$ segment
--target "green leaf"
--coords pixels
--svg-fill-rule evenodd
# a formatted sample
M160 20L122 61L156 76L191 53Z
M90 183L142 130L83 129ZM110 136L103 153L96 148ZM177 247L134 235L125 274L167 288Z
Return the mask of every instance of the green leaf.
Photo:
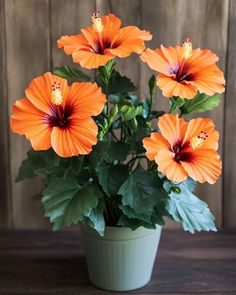
M194 192L196 184L196 180L195 182L192 178L189 178L182 183L187 187L190 192Z
M196 96L192 99L186 100L184 104L180 109L181 109L182 114L187 114L195 112L203 112L211 110L219 106L221 99L222 95L217 93L212 96L209 96L203 93L199 93L199 91Z
M58 76L66 79L71 78L77 78L78 81L89 81L91 80L89 76L88 76L80 70L70 68L69 66L64 66L60 67L56 67L54 73L54 74Z
M174 182L170 181L167 179L166 179L163 186L167 193L170 193L171 189L172 191L176 191L172 188L174 187L178 187L180 191L181 194L181 189L179 185L181 183L177 182ZM182 181L182 185L184 185L190 192L194 192L195 187L196 183L197 182L193 180L193 179L189 177L188 179L183 182ZM163 174L162 177L164 177Z
M104 235L105 226L105 222L103 212L103 206L101 202L100 202L97 207L91 210L90 214L86 217L85 217L83 222L89 226L94 229L102 236Z
M51 148L52 149L49 149L45 151L35 151L31 150L30 153L38 154L42 158L44 162L51 165L58 166L60 163L61 159L59 155L57 155L55 151Z
M207 204L195 196L187 187L186 183L182 183L178 185L181 189L181 193L176 193L171 190L169 194L169 198L167 202L166 208L169 213L173 218L175 220L182 223L185 230L193 233L196 231L202 231L200 230L209 231L211 230L216 232L216 228L214 222L215 218L210 211Z
M112 60L108 61L104 66L100 66L98 69L99 75L100 73L100 79L101 77L104 82L109 81L109 80L111 76L114 72L114 68L116 64L116 63L113 58Z
M53 229L57 230L65 226L67 226L73 223L75 224L79 221L82 221L84 217L88 217L91 213L91 210L97 206L98 202L98 198L100 193L94 185L90 184L80 187L75 178L69 178L65 179L59 178L55 178L50 181L48 187L44 191L42 201L45 211L45 216L49 217L50 221L54 223Z
M92 162L94 167L103 161L103 160L108 161L109 159L108 155L108 151L110 147L110 142L104 141L98 141L98 143L94 146L92 151L89 155L90 162L91 160Z
M140 106L135 107L137 106L122 105L120 108L120 113L121 111L124 120L127 121L128 121L143 113L143 108L144 107Z
M119 165L109 166L102 162L97 168L96 170L98 174L99 182L103 189L106 194L111 197L117 195L118 191L120 187L127 177L128 175L128 167L124 165Z
M50 150L44 151L38 151L30 150L27 154L32 167L33 167L34 173L37 175L61 175L65 172L63 167L59 165L60 163L61 158L51 149Z
M142 220L150 223L152 215L155 211L155 207L163 207L163 211L165 206L166 193L163 188L161 180L156 175L148 173L139 167L135 172L130 175L120 188L118 194L122 195L122 203L123 209L121 206L122 211L129 217L133 218L135 217ZM128 211L127 205L131 210Z
M139 219L131 218L130 218L125 215L121 215L117 223L117 225L130 228L131 230L135 230L140 227L142 226L143 227L151 229L155 229L156 227L156 225L152 223L149 223Z
M151 114L150 119L158 118L165 114L165 112L163 111L159 111L153 110L152 112L151 110Z
M61 158L52 150L54 149L50 149L46 151L36 151L32 150L28 151L27 156L27 158L22 162L18 175L16 179L17 182L25 179L28 178L30 179L35 177L38 175L63 175L64 171L64 167L60 164Z
M70 158L72 171L75 175L78 175L80 173L82 166L84 158L84 157L85 156L81 155L76 157L75 156Z
M114 71L109 81L108 89L101 76L101 75L96 76L96 79L95 79L98 85L102 88L104 93L107 93L107 95L122 93L127 93L133 91L134 91L137 89L131 81L130 79L125 76L121 76L119 72Z
M111 143L111 147L109 148L108 153L109 161L113 162L114 161L123 161L127 158L129 150L129 145L126 143L122 142L118 141L120 142L113 142Z
M36 174L35 174L32 166L28 158L22 162L18 172L18 174L15 180L17 182L21 181L25 179L32 179L36 177Z
M144 98L141 102L141 104L143 108L143 116L146 120L148 118L150 109L150 101L147 97L145 100Z
M170 113L172 114L173 113L184 105L186 100L182 98L178 97L172 97L170 100L171 107L170 110L169 114Z

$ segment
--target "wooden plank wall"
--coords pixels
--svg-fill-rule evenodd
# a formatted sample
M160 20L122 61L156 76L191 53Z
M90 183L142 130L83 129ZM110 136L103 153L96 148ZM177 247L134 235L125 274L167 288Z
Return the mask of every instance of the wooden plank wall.
M229 18L228 36L227 55L227 87L225 103L224 120L225 123L224 130L224 182L223 197L224 219L224 223L225 227L236 227L236 159L235 155L236 149L236 132L235 128L236 116L236 104L235 100L236 96L236 1L231 0L229 10L230 11Z
M218 109L208 114L212 117L221 133L220 151L224 162L224 173L215 186L205 185L198 186L197 190L200 197L208 202L210 207L216 216L218 226L236 227L236 199L235 195L236 187L236 158L234 154L236 150L236 131L234 122L236 115L236 85L235 81L236 73L236 0L200 0L196 1L182 0L69 0L0 0L0 136L0 223L0 227L29 228L44 228L49 226L47 221L43 218L42 209L38 201L31 197L41 189L41 181L14 183L18 168L30 144L22 137L16 136L9 131L8 124L8 118L14 101L24 96L24 90L32 78L60 65L67 64L72 65L71 58L63 54L62 50L57 49L56 41L62 34L74 34L79 33L80 28L89 25L92 11L97 8L104 14L111 12L122 18L124 25L137 25L152 32L155 36L148 46L154 49L162 44L167 46L179 43L187 34L192 37L194 47L206 47L216 52L220 58L220 68L225 71L227 79L227 89L225 97ZM122 73L131 77L136 84L140 86L141 98L147 94L147 82L152 72L146 65L140 63L137 56L133 55L127 59L120 60L119 68ZM160 109L167 109L168 99L162 98L159 91L156 96L156 106Z

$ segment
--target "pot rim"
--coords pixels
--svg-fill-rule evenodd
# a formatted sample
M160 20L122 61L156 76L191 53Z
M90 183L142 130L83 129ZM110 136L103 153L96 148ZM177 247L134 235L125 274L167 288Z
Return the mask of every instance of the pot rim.
M153 235L162 230L162 226L158 225L157 223L156 228L157 229L150 229L142 227L140 227L135 230L131 230L130 228L126 227L110 226L106 226L105 229L104 236L99 235L95 230L84 224L80 223L80 228L83 234L92 238L95 239L103 240L108 241L121 241L139 239L152 235Z

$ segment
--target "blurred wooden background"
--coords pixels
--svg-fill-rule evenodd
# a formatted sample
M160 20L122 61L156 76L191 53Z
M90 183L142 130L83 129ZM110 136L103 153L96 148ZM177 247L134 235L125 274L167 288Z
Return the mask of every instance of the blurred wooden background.
M155 38L146 45L154 49L162 44L167 46L179 43L188 35L192 38L194 47L208 48L216 52L220 58L219 65L224 72L227 80L227 87L225 96L219 108L206 115L210 115L214 120L221 134L221 153L224 164L224 170L222 176L215 186L205 185L198 186L197 193L202 199L208 202L210 207L216 216L218 226L231 227L236 227L236 120L236 0L109 0L0 0L0 226L14 228L44 228L49 226L48 221L43 217L43 213L40 203L31 197L39 192L42 184L40 180L14 183L18 168L30 145L25 138L12 134L9 130L9 118L14 101L24 96L24 91L31 79L60 65L72 64L71 59L56 47L56 41L62 34L78 34L81 28L89 25L92 11L96 8L104 14L111 12L122 18L123 25L137 25L152 32ZM120 70L125 74L131 77L140 88L140 94L144 97L147 92L147 82L151 73L146 64L142 64L135 55L121 61ZM156 104L159 109L166 108L167 100L158 93L156 97Z

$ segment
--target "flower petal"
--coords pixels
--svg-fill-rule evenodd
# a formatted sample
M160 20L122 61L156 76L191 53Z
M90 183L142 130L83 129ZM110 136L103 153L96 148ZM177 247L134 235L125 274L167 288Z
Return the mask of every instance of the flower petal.
M225 81L223 73L216 65L214 65L201 69L197 72L190 74L191 80L188 82L190 83L198 89L200 93L204 93L211 96L215 94L216 93L223 93L225 90Z
M198 48L192 51L192 56L188 59L187 64L188 72L191 73L197 72L201 69L207 67L216 63L219 59L217 55L209 50L208 49L202 50Z
M156 132L152 132L150 137L147 137L143 139L143 145L147 152L146 153L147 158L152 161L153 159L154 161L155 157L160 150L164 148L169 148L170 146L170 144L168 142L160 133Z
M158 126L160 129L161 133L166 140L168 140L169 144L172 146L178 143L182 143L187 127L188 123L185 122L183 118L178 118L178 115L168 114L164 114L166 115L161 116L158 121Z
M58 155L62 157L67 157L76 156L80 154L84 155L90 153L93 145L97 144L97 139L98 129L96 124L91 117L83 120L75 119L70 120L70 124L69 127L65 128L54 127L52 131L51 139L51 143L53 148Z
M215 126L212 120L208 118L196 118L198 119L193 119L189 121L187 129L184 137L183 144L190 141L190 139L201 134L201 132L206 132L206 133L208 137L207 138L202 144L200 148L217 150L218 148L219 133L220 132L216 131Z
M64 52L68 55L71 55L76 49L83 48L87 46L88 46L87 39L86 41L85 37L81 34L77 35L73 35L67 36L69 35L63 36L57 40L57 47L60 48L64 48Z
M69 88L66 80L55 75L53 75L49 72L47 72L47 73L32 80L29 85L25 92L27 97L35 107L44 112L50 115L51 113L52 104L51 101L52 85L55 81L58 85L60 82L60 88L62 92L63 100L66 100Z
M192 154L191 161L187 162L181 162L181 163L185 170L189 175L192 178L196 181L198 181L201 183L207 182L211 184L214 184L218 178L221 173L222 165L220 158L216 151L207 149L197 149L199 150L195 150Z
M46 150L51 147L51 143L50 138L52 129L45 118L46 114L36 108L26 97L17 101L16 102L13 107L13 113L11 117L11 121L10 123L12 131L21 135L25 135L28 140L30 140L32 146L34 150Z
M167 48L162 45L161 44L160 48L163 54L163 55L167 60L171 67L173 71L173 72L177 72L178 68L179 70L180 65L182 62L183 61L182 52L181 48L179 46L173 47L167 47Z
M104 65L110 60L114 59L115 56L108 52L106 52L103 54L96 53L92 51L84 50L80 49L73 52L72 56L75 63L79 63L82 67L89 69L97 68Z
M157 78L157 84L162 91L163 95L167 97L178 96L182 98L190 99L194 98L197 93L197 88L189 83L184 81L181 83L175 80L174 78L166 76L162 74L160 74Z
M112 14L109 14L101 17L103 26L104 26L104 31L102 32L102 36L104 40L111 41L114 37L118 33L121 26L121 21L119 18Z
M105 53L106 52L108 52L112 54L121 58L124 58L128 56L132 53L134 52L140 54L145 48L144 42L142 40L138 39L134 40L128 40L122 43L117 47L112 49L106 49Z
M102 93L101 88L98 87L96 83L85 82L81 83L77 82L74 82L70 87L70 89L67 102L73 109L73 113L71 117L69 118L74 118L85 119L92 116L96 116L102 112L104 105L106 102L106 96Z
M87 44L90 45L90 46L95 52L97 49L99 37L98 33L94 31L91 27L87 27L83 29L81 29L81 31L87 41Z
M152 35L148 31L140 30L138 27L134 26L128 26L120 29L118 34L113 40L111 46L112 48L107 50L111 53L122 58L129 56L132 52L134 52L140 54L145 48L144 40L148 40L147 41L152 39ZM118 44L118 46L115 45Z
M141 56L140 57L142 61L146 62L150 68L156 71L164 74L170 77L172 76L171 71L171 66L161 50L160 49L152 50L148 48L141 54Z
M183 168L181 164L175 161L175 154L169 150L167 149L163 149L159 151L159 153L155 156L155 160L158 166L158 171L165 175L169 180L174 181L181 182L187 179L188 178L188 174L187 173Z
M121 43L126 41L127 40L132 40L139 39L145 41L150 41L152 38L152 36L149 31L141 30L138 27L134 26L128 26L121 28L117 37L116 41L120 41Z

